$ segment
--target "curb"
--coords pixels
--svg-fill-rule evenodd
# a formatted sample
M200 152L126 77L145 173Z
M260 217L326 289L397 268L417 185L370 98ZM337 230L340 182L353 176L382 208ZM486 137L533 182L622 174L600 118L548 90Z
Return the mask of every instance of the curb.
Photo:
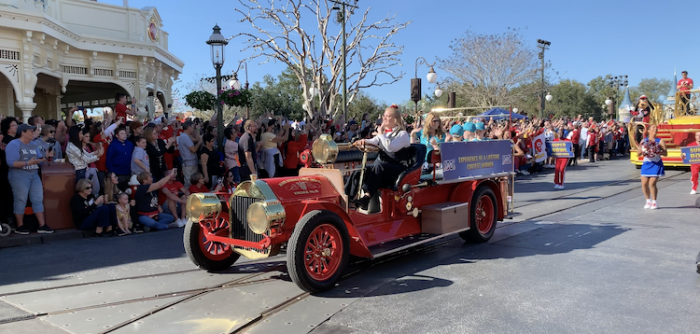
M95 233L73 229L69 229L67 230L58 230L53 233L49 234L32 233L27 235L23 235L14 233L6 237L0 237L0 249L4 248L22 246L30 245L45 244L57 241L79 239L92 237Z

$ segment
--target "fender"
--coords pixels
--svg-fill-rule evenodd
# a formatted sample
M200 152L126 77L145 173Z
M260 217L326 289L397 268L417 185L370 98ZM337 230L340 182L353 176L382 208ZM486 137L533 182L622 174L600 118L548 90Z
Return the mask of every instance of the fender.
M499 208L503 205L503 199L499 185L494 180L488 179L486 180L482 180L469 182L465 182L457 186L453 191L450 197L450 201L455 202L471 202L476 189L483 186L488 187L492 190L496 198L496 201L499 207L497 211L498 213L498 220L501 221L504 219L504 213L503 208Z
M303 208L299 217L301 218L308 213L315 210L323 210L330 211L336 214L344 221L348 231L351 242L350 247L350 255L366 258L371 258L372 256L368 248L360 237L354 223L348 214L337 204L330 202L306 201L301 201Z

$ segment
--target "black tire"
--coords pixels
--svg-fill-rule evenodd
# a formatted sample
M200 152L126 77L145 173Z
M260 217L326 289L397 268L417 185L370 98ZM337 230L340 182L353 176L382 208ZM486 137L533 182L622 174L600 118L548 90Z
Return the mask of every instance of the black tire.
M639 170L639 168L640 170L642 166L640 165L635 165L635 168Z
M500 203L496 202L496 197L491 189L486 186L482 186L477 189L470 204L470 228L468 231L460 232L459 235L463 240L476 243L483 243L488 241L493 235L496 228ZM482 199L486 202L490 201L492 208L490 226L482 231L479 230L476 217L477 215L477 208L480 200Z
M349 236L344 222L339 216L332 212L316 210L305 214L296 225L293 233L288 243L288 247L287 252L288 256L287 263L288 272L293 282L303 290L313 293L325 291L333 288L342 275L347 265L349 258ZM337 233L337 237L342 243L341 247L336 248L342 253L338 254L334 253L329 257L328 263L332 262L331 267L334 269L329 273L327 278L320 280L311 276L305 260L312 260L313 257L306 258L306 248L310 237L323 225L330 225L323 228L333 227L335 231L331 230L329 233ZM328 267L325 261L324 267Z
M184 247L189 258L199 268L209 271L219 271L227 269L239 259L241 255L229 249L230 254L222 256L221 255L217 256L212 254L205 253L202 249L200 234L201 227L199 223L190 221L186 223L183 239Z

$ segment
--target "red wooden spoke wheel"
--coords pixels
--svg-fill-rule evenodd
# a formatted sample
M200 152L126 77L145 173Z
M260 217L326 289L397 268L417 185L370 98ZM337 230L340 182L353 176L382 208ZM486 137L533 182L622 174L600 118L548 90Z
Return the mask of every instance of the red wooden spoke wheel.
M287 266L290 277L301 289L311 292L319 292L331 289L340 278L349 260L349 237L345 223L338 215L330 211L320 210L314 210L304 215L295 226L288 244L288 255Z
M319 281L323 281L328 279L334 275L338 269L342 259L343 243L340 233L337 228L329 224L323 224L316 227L311 233L307 239L305 249L304 263L308 274L311 278Z
M216 242L211 242L206 239L205 233L212 233L218 236L228 237L229 227L227 216L223 214L219 217L214 219L208 219L202 222L188 221L184 231L183 240L186 252L193 263L199 267L208 271L217 271L227 269L237 261L240 255L232 250L231 246L227 244Z
M223 219L218 218L214 220L208 220L200 223L199 234L199 243L202 253L208 258L214 261L219 261L224 260L230 256L233 252L233 251L229 245L217 242L208 241L205 235L206 232L219 236L228 237L229 223Z
M499 209L499 204L496 200L494 193L488 186L482 185L477 189L472 198L472 204L470 210L470 230L458 233L464 240L479 243L486 242L492 237L496 227L497 219L497 213Z
M478 230L481 234L486 234L490 231L493 224L493 220L495 213L494 206L493 202L489 196L481 196L476 204L476 210L475 214L476 226Z

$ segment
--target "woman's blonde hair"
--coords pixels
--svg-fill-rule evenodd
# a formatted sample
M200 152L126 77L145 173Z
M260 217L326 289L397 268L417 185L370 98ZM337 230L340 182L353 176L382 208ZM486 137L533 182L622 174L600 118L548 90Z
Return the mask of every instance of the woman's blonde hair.
M390 105L385 111L392 111L393 115L392 115L396 120L397 125L399 128L399 130L405 130L405 125L403 121L402 115L400 111L398 106L394 104Z
M78 181L75 187L75 191L77 192L81 192L85 190L87 187L92 185L90 181L87 179L82 179Z
M434 112L430 112L426 115L423 128L423 135L425 139L426 137L426 141L430 141L429 126L433 126L432 125L433 120L437 118L439 121L440 119L440 124L435 131L436 132L435 136L439 139L443 139L445 136L444 129L443 131L442 123L438 114Z

